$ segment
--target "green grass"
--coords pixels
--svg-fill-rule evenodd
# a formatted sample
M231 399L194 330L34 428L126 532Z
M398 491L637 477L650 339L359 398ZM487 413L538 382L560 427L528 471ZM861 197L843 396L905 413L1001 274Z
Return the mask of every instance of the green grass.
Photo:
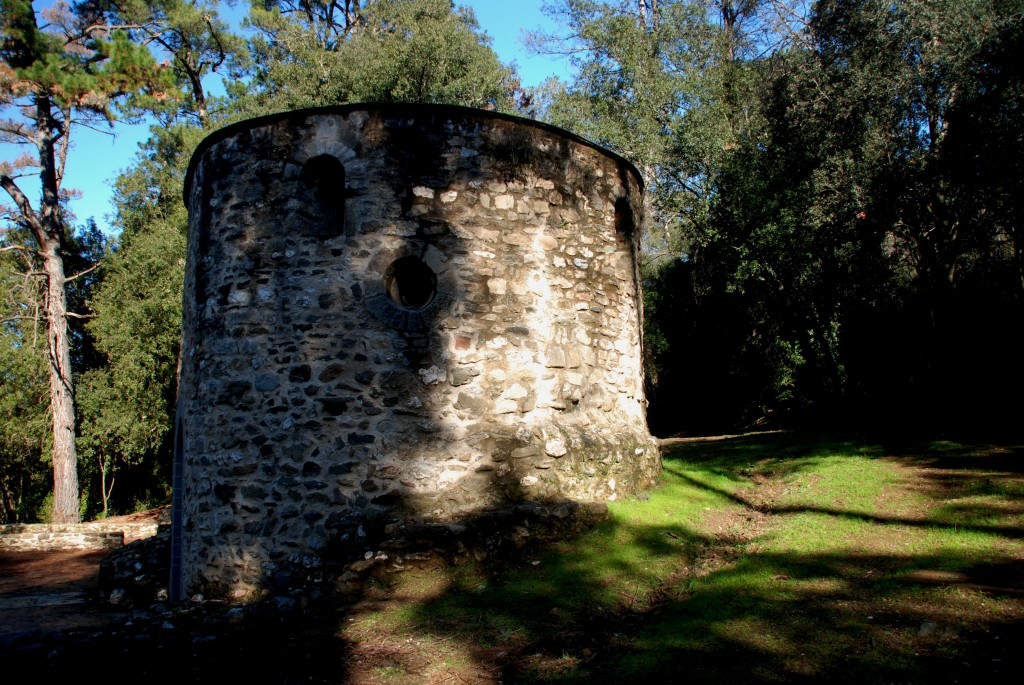
M388 591L409 596L366 613L349 639L379 639L385 634L416 635L445 659L461 653L466 665L501 672L503 682L641 682L650 677L665 682L788 682L825 679L842 682L936 682L1010 679L1024 612L1024 586L1020 585L1024 545L1024 447L939 443L892 445L861 439L832 439L773 434L674 445L665 449L662 483L646 498L611 503L611 520L585 535L499 563L470 565L454 569L429 592L417 591L414 573ZM1002 646L986 636L1003 636Z
M394 682L404 682L408 675L407 671L403 667L395 665L386 665L382 666L374 667L373 671L377 677L385 681Z

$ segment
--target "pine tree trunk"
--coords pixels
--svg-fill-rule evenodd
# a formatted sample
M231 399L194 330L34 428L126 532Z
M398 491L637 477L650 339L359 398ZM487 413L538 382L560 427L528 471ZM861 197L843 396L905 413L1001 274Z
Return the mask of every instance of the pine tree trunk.
M76 523L80 521L77 463L75 419L66 298L64 265L58 240L44 246L44 268L47 278L46 310L48 330L48 349L51 411L53 427L53 478L54 484L53 523Z

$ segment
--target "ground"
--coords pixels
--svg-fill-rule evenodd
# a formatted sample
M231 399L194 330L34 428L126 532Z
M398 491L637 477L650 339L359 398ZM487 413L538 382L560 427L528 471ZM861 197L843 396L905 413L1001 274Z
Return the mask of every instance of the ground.
M101 628L123 620L128 612L97 601L99 564L109 553L105 551L60 551L56 552L0 552L0 641L30 632L48 632L73 629ZM144 523L161 521L166 518L169 507L164 506L147 511L106 519L112 522Z
M58 555L40 559L4 559L0 574L0 630L6 636L28 627L36 632L0 638L0 663L61 679L96 670L110 682L251 682L371 685L450 683L822 682L1017 683L1024 665L1024 465L1024 444L966 444L945 440L884 441L870 438L763 434L664 443L665 471L658 489L612 505L612 519L576 539L524 547L509 558L420 563L393 558L378 566L351 602L301 604L285 597L243 609L207 603L146 607L127 613L90 603L16 608L28 596L73 599L73 592L89 592L99 555Z
M124 618L124 613L105 609L90 601L95 597L97 590L97 576L100 562L108 553L104 551L63 551L59 552L0 552L0 640L31 631L45 631L83 628L99 628Z

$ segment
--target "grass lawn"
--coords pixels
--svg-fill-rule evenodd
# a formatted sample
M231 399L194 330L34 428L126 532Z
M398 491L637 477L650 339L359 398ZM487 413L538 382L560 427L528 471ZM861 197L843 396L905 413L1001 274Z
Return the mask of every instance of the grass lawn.
M662 484L644 498L612 503L610 521L585 535L508 560L472 562L451 568L411 569L373 581L362 601L338 614L330 629L346 644L345 683L578 682L631 683L840 681L861 683L1018 682L1024 644L1024 446L824 438L775 433L665 443Z

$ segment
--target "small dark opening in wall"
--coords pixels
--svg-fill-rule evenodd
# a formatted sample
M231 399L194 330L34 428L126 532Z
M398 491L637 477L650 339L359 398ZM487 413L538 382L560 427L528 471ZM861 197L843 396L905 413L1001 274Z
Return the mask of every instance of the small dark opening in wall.
M325 235L338 235L343 230L345 194L345 170L340 161L331 155L324 154L309 159L304 165L302 174L303 179L310 191L317 206L312 208L318 220L319 226L315 233Z
M405 256L394 261L387 269L384 275L384 283L386 292L393 303L401 307L409 309L418 309L426 306L433 300L437 290L437 276L425 263L415 256Z
M615 224L616 230L628 236L632 235L635 229L635 221L634 216L630 202L627 197L620 197L615 203Z

